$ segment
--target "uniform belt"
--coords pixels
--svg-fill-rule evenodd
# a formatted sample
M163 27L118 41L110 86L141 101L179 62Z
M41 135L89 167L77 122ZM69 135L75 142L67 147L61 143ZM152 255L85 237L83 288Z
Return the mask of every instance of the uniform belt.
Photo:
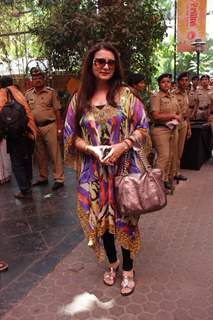
M156 123L155 122L154 127L164 127L169 128L164 124Z
M204 110L208 109L208 106L204 106L206 107L199 107L199 110Z
M36 120L36 125L39 127L43 127L55 122L55 120L45 120L47 121L37 122Z

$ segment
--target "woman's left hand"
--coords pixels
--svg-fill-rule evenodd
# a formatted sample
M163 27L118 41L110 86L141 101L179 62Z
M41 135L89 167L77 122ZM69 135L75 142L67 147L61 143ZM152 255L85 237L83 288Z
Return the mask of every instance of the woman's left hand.
M126 144L122 142L117 144L111 145L111 149L105 158L103 158L101 162L106 165L114 165L122 154L126 151Z

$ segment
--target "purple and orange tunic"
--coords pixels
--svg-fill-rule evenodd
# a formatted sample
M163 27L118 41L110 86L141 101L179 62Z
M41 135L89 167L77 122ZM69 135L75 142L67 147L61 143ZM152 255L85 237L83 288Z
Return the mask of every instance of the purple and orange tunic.
M81 224L86 237L95 250L98 258L101 259L103 256L102 234L107 230L114 235L120 245L126 249L130 250L133 259L140 246L140 236L138 226L138 218L123 216L119 213L116 207L114 185L114 178L118 171L121 160L114 166L107 166L102 164L90 155L81 153L76 150L73 143L76 136L75 125L76 103L76 96L74 96L70 103L66 117L64 131L65 153L65 163L77 171L78 182L77 199L77 209ZM121 142L126 138L130 137L134 142L134 130L141 131L141 142L145 143L148 138L148 123L142 102L132 93L128 87L123 87L120 91L117 108L111 106L107 104L101 108L92 105L89 110L83 114L80 123L82 131L82 137L88 145L98 146L99 145L112 145ZM141 171L142 167L141 163L133 147L130 151L129 162L129 172L136 173Z

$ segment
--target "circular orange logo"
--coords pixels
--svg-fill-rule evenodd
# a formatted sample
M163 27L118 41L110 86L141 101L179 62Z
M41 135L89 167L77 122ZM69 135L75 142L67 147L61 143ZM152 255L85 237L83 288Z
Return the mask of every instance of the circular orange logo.
M196 36L196 32L194 31L190 31L187 36L188 39L190 40L194 40Z

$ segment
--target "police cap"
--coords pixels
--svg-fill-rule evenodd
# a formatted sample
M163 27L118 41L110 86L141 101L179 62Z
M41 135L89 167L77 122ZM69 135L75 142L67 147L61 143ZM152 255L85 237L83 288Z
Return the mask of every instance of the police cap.
M201 76L200 79L201 80L207 78L209 80L210 80L210 76L207 74L205 74Z
M32 67L30 71L30 73L32 77L35 76L40 76L40 74L43 78L44 76L44 74L40 68L36 67Z
M193 76L191 79L192 81L197 80L199 80L199 76L197 75Z
M144 81L145 79L145 77L143 73L136 73L130 72L127 77L127 82L130 86L136 84L137 84L141 81Z

